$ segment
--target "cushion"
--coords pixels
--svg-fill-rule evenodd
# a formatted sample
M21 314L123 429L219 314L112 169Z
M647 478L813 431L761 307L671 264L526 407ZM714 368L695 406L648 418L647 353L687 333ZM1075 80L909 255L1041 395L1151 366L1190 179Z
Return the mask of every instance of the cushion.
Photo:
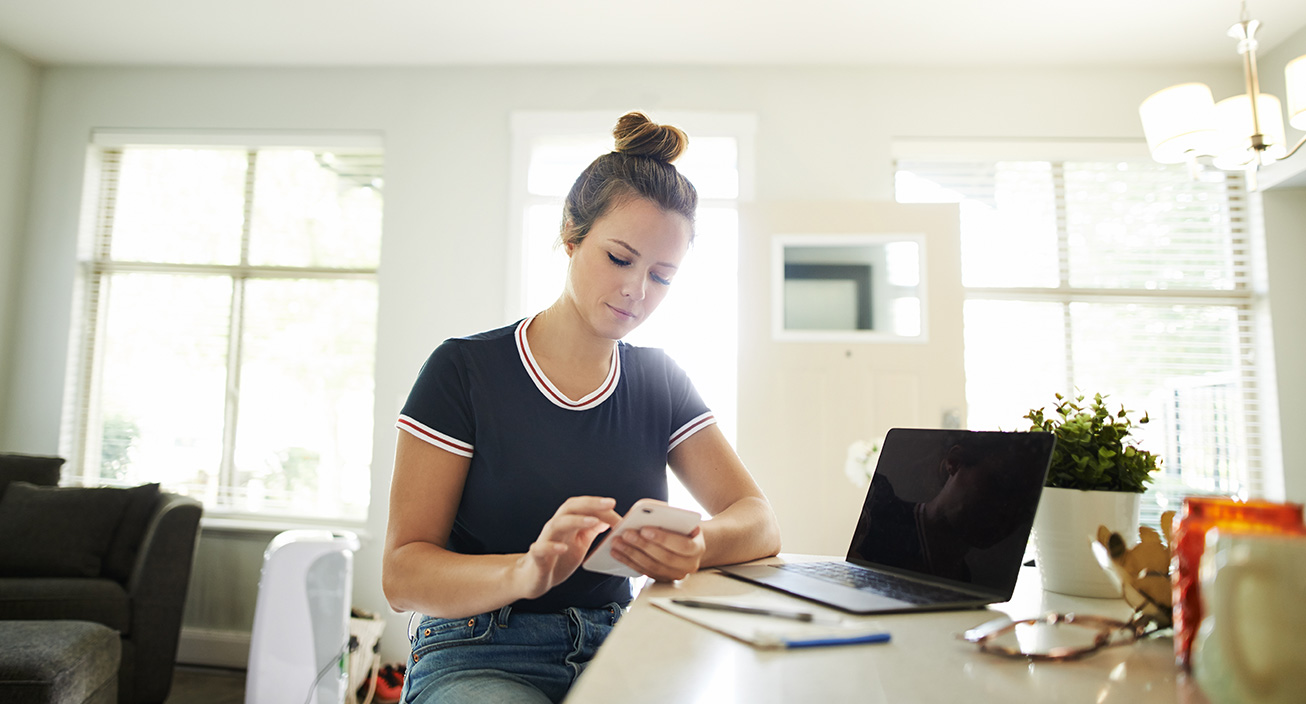
M28 704L56 702L100 703L116 701L122 643L116 631L99 624L71 621L13 621L0 623L0 700L10 704Z
M0 576L95 577L101 575L102 563L128 502L128 490L111 488L75 488L41 487L24 482L12 482L0 500L0 546Z
M108 578L30 577L0 577L0 623L13 620L65 620L88 621L103 624L126 635L130 633L132 612L131 601L124 586Z
M158 503L160 494L159 484L153 483L126 489L127 503L120 521L103 561L102 574L124 584L128 582L135 564L138 549L147 529L149 522Z
M38 485L55 486L59 481L61 467L65 461L62 457L0 453L0 497L11 481L23 481Z

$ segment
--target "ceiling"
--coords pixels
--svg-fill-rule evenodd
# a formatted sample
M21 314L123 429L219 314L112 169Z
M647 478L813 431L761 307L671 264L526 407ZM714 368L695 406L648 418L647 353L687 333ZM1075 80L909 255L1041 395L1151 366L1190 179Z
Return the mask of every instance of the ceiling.
M1224 31L1240 17L1236 0L910 0L892 3L877 0L369 0L3 0L0 4L0 42L42 65L284 66L416 66L534 64L539 65L677 65L1144 66L1237 64L1234 43ZM1306 26L1306 3L1302 0L1252 0L1249 10L1263 24L1261 54Z

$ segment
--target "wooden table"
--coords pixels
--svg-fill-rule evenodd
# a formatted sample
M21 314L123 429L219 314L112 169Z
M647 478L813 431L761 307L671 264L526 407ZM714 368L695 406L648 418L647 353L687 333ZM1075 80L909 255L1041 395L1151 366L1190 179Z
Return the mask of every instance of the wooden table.
M1171 638L1157 638L1102 650L1075 661L1035 663L984 653L955 635L1005 614L1018 620L1050 611L1075 612L1125 619L1131 611L1123 599L1088 599L1043 592L1035 569L1023 568L1013 600L982 610L869 616L892 634L891 643L792 650L760 650L649 605L652 597L742 595L759 588L708 570L679 582L646 585L567 698L567 704L772 702L953 703L960 702L1102 704L1125 702L1208 704L1191 680L1175 667ZM761 562L842 558L784 555ZM813 604L792 598L793 606L813 610Z

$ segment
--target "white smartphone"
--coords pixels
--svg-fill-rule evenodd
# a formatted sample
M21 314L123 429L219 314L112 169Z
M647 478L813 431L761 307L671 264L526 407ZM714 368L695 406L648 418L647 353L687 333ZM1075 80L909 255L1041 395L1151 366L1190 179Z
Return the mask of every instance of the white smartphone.
M685 535L689 534L700 524L701 516L697 512L674 507L649 499L641 499L635 503L618 524L610 530L599 545L582 563L582 567L590 571L626 577L638 577L642 574L618 561L611 553L611 542L613 538L626 532L650 526Z

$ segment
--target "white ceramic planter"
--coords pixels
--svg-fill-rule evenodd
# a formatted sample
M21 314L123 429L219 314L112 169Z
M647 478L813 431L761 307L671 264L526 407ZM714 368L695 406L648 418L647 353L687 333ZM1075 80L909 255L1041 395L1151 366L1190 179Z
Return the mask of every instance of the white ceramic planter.
M1099 526L1104 525L1110 530L1120 534L1128 545L1137 544L1140 494L1127 492L1091 491L1045 487L1036 516L1034 527L1035 558L1045 590L1075 596L1109 598L1122 596L1122 591L1103 570L1092 553L1091 544L1096 538Z

